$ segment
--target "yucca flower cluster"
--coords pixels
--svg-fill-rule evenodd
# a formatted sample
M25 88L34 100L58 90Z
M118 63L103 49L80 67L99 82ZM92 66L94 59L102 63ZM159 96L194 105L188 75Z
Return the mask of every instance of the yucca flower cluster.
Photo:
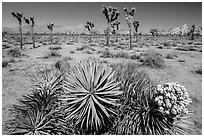
M186 90L185 87L177 83L172 83L168 82L163 85L164 86L158 85L157 84L156 91L157 91L156 95L155 100L157 103L159 107L159 111L164 114L170 115L174 117L179 115L186 114L188 113L187 105L188 107L189 103L192 103L192 101L189 94Z

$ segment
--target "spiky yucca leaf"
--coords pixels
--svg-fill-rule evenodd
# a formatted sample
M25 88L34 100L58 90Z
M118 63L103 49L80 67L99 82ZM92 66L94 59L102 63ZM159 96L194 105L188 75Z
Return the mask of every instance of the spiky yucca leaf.
M117 72L117 81L121 81L120 86L120 90L125 91L122 95L120 100L121 106L119 107L118 118L113 129L115 134L132 134L130 135L136 134L140 135L157 134L166 134L166 129L170 129L172 126L173 122L173 118L170 118L164 115L163 115L157 111L157 106L153 100L154 96L154 85L146 74L142 72L138 72L135 64L129 63L125 63L123 64L118 64L114 66L114 68Z
M37 134L35 135L42 134L51 134L51 132L52 128L50 126L51 122L55 119L52 119L52 116L56 107L55 101L56 103L57 99L55 95L53 95L43 96L46 94L41 94L40 96L39 92L34 92L33 94L29 95L23 96L23 98L19 100L20 104L18 105L13 105L12 109L11 110L13 117L13 119L8 122L7 123L10 130L13 130L11 134Z
M60 89L60 85L62 85L62 79L60 75L52 69L51 70L46 67L42 67L44 68L38 70L36 75L32 75L32 78L34 86L33 91L31 94L23 96L23 98L19 100L19 104L17 105L13 105L13 106L10 111L11 111L13 118L6 123L7 126L11 133L12 134L37 134L35 135L42 134L68 134L72 133L72 129L71 128L67 123L64 115L62 111L59 107L58 94Z
M55 94L59 93L62 89L62 84L63 78L60 72L55 69L52 67L50 68L46 66L42 66L44 67L38 67L36 75L32 74L31 76L31 80L35 89L39 92L41 92L43 94L44 91L48 92L52 92L50 93L45 93L47 94L51 94L55 92Z
M82 134L100 134L103 130L107 129L114 119L116 115L115 107L117 106L118 95L119 95L123 92L119 91L118 84L115 80L114 73L111 68L101 63L95 59L90 59L79 62L76 66L71 69L70 74L66 78L64 84L64 88L67 95L64 99L66 102L65 110L68 116L67 117L68 119L72 119L78 127Z

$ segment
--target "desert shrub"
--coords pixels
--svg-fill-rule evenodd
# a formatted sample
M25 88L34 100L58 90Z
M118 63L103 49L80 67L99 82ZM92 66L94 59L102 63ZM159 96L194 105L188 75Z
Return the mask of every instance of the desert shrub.
M152 68L162 68L160 69L164 68L165 64L164 60L158 53L154 52L151 52L146 55L144 57L142 61L142 65L148 66Z
M70 67L70 65L68 61L70 60L67 58L63 58L62 60L58 60L55 64L54 67L55 65L55 69L56 68L62 72L62 74L67 73L65 72L69 71Z
M118 116L116 121L111 132L118 135L155 135L178 134L184 134L190 129L191 123L185 120L185 114L190 112L186 108L180 109L183 111L176 110L176 111L172 110L168 110L169 114L167 111L162 111L160 106L161 102L158 100L161 94L158 94L160 90L151 80L145 73L137 71L137 69L135 69L135 65L129 65L120 63L119 65L112 66L117 73L117 80L120 81L120 88L123 92L120 99L120 105L118 109ZM179 99L188 99L183 101L190 101L187 93L183 94L183 96L188 96L183 98L179 96L179 92L176 97ZM169 97L163 89L163 95ZM185 88L181 87L182 92L185 92ZM181 91L177 89L177 87L175 87L178 92ZM178 114L184 113L184 116ZM168 88L162 88L166 90ZM171 90L172 92L176 90ZM187 102L187 106L189 102ZM177 112L179 113L173 113Z
M202 45L202 42L194 42L194 45Z
M71 50L70 53L75 53L75 51Z
M134 60L138 60L139 59L140 61L141 57L140 55L132 54L134 55L130 55L130 58Z
M129 53L121 51L115 54L116 59L117 58L129 58Z
M197 75L198 74L202 75L202 67L199 68L194 71Z
M113 58L114 57L114 53L113 55L109 50L105 50L101 53L103 54L99 57L106 58Z
M60 46L50 46L49 49L52 50L59 50L63 48Z
M79 51L91 48L88 46L90 45L84 45L80 47L79 47L75 50L78 50L76 51L81 50Z
M168 53L166 57L168 59L173 59L174 57L174 55L169 53Z
M6 67L7 66L9 62L6 60L2 60L2 67Z
M14 63L15 61L14 57L13 59L12 57L9 61L10 63Z
M20 50L17 48L13 48L8 50L8 55L15 57L20 57L22 55Z
M55 69L49 69L46 67L42 67L44 68L39 68L36 75L31 75L31 79L33 86L32 93L24 96L20 99L18 104L13 105L10 110L11 114L12 114L13 118L7 121L6 124L10 134L17 135L45 135L49 134L52 135L69 134L71 133L70 126L66 122L60 108L58 106L59 97L58 95L61 91L62 82L62 78L60 74L56 71L53 70Z
M88 49L86 50L82 53L89 54L93 54L93 52Z
M176 48L175 49L175 50L188 51L189 51L189 49L185 47L178 47Z
M186 61L181 59L179 60L177 61L179 62L186 62Z
M187 43L190 45L194 44L193 43L193 41L188 41Z
M115 73L111 68L106 65L95 59L91 59L85 60L80 62L71 69L69 73L65 78L64 85L65 92L64 99L66 101L64 104L65 110L63 111L67 112L67 118L74 121L77 128L81 134L98 134L103 133L108 130L111 126L116 116L116 111L117 101L122 93L119 89L118 84L115 79L114 74Z
M161 45L157 47L159 49L163 49L165 47Z
M58 51L54 50L49 50L51 51L47 52L45 56L42 57L45 59L52 57L61 57L61 55Z
M173 43L173 45L172 43L173 47L177 47L177 43Z

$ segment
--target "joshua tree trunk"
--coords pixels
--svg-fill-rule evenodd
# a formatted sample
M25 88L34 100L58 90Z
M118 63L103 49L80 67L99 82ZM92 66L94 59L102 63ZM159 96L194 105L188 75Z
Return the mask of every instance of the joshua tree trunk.
M131 29L131 25L129 28L130 41L130 51L132 48L132 38Z
M92 42L91 37L91 32L90 30L89 39L90 39L89 42L91 43Z
M106 34L106 38L107 42L106 40L106 46L109 46L110 36L110 23L108 23L107 26Z
M20 39L20 48L23 49L22 34L22 28L20 23L19 27L19 31Z
M33 43L33 48L35 48L35 41L34 34L33 27L31 27L31 32Z
M118 42L118 33L116 31L116 42Z
M138 33L136 31L136 44L138 40Z
M52 29L51 31L50 37L51 41L51 45L52 43Z

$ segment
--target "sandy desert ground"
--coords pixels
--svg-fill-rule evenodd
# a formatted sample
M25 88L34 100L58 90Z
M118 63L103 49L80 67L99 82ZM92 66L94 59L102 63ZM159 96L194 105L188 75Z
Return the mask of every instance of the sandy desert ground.
M14 57L8 54L9 50L15 47L18 44L15 40L17 36L7 35L2 39L2 61L8 62L8 64L2 67L2 110L3 134L7 134L7 131L3 123L10 118L9 109L13 104L17 103L18 99L30 92L31 83L29 75L35 73L38 66L49 65L53 65L59 60L65 57L70 57L69 60L70 65L72 65L80 60L90 57L100 58L102 60L107 63L128 62L132 62L138 65L138 70L143 70L149 75L154 82L159 83L163 83L167 81L177 82L185 86L191 97L193 102L189 107L190 110L194 111L194 115L192 115L190 119L195 125L194 130L191 134L202 134L202 42L201 38L196 38L196 40L191 41L184 38L181 39L175 36L169 37L162 36L154 39L150 36L141 36L138 42L133 41L133 49L129 51L129 41L128 36L120 36L118 42L112 43L110 47L105 46L105 37L97 38L92 38L92 43L88 43L88 38L84 38L83 36L54 36L54 45L49 45L49 36L38 36L36 44L39 48L32 48L32 41L24 36L24 49L20 51L22 55L18 57ZM165 62L165 67L162 69L151 68L147 66L140 66L142 57L144 54L153 51L159 53ZM102 57L103 52L109 52L114 54L123 52L124 56L112 57ZM60 56L46 56L51 52L50 47L60 47L62 48L56 51ZM133 57L134 54L136 58Z

